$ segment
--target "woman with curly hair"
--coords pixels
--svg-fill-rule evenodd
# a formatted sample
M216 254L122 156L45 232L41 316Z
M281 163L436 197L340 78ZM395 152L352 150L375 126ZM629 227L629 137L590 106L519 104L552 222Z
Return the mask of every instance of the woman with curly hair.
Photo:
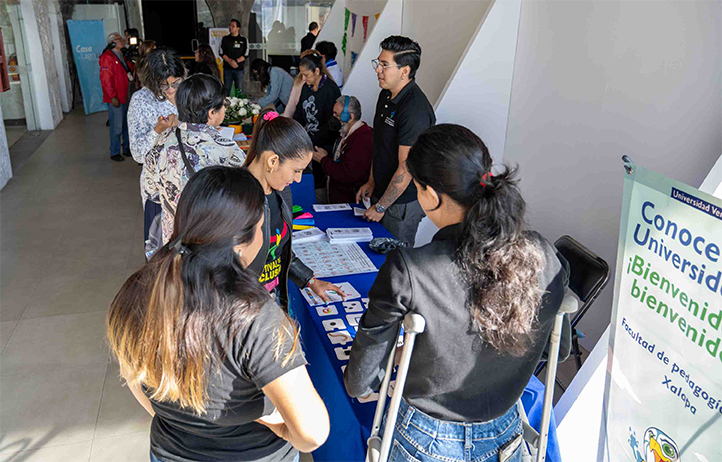
M522 423L516 406L543 352L568 285L568 275L553 246L538 233L529 229L524 222L525 205L512 168L492 175L492 159L482 140L469 130L456 124L435 125L421 134L409 152L406 166L417 188L418 200L429 218L441 229L427 246L390 252L371 290L369 307L360 321L345 374L346 387L351 396L365 396L377 388L384 376L386 360L396 344L398 326L408 312L420 313L426 320L426 330L416 340L388 460L498 460L493 456L504 450L508 461L521 462Z

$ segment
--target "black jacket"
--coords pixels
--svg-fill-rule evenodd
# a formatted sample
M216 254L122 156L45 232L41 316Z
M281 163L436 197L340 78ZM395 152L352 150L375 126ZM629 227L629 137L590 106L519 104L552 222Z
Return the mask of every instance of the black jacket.
M399 324L408 312L420 313L426 320L426 331L417 336L403 395L409 404L438 419L467 422L482 422L491 420L503 414L517 402L532 375L545 347L568 285L568 275L556 254L556 249L538 233L530 233L543 251L544 267L538 278L540 288L544 291L533 333L533 346L521 357L503 355L485 342L472 327L469 309L466 305L467 289L455 261L462 225L451 225L439 231L430 244L419 248L397 250L389 253L369 294L370 303L359 324L344 378L347 391L352 396L363 396L378 388L383 377L387 358L395 344Z
M313 271L304 264L292 251L292 232L288 243L284 248L281 259L282 268L279 278L279 295L281 307L288 312L288 282L289 278L295 284L300 287L305 287L308 282L313 276ZM263 246L249 267L249 269L260 277L265 265L270 245L270 209L267 198L264 207ZM293 207L292 194L289 186L277 193L281 198L283 219L289 230L293 229L293 217L292 213Z

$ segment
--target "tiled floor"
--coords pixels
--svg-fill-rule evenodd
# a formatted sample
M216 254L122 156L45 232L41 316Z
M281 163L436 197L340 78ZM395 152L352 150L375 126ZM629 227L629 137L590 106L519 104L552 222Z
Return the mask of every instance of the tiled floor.
M105 338L105 314L109 303L127 276L144 261L139 243L142 238L142 211L138 189L140 168L132 159L118 164L109 160L106 113L85 116L80 110L69 114L19 170L0 195L0 461L86 462L91 461L148 461L150 418L120 381L117 366L110 360Z
M144 262L142 247L143 217L139 191L140 167L130 159L120 163L109 161L106 113L85 116L80 110L68 115L17 171L0 194L0 462L86 462L149 461L149 430L151 419L120 380L117 364L110 359L105 337L105 317L108 305L126 278ZM301 461L312 462L312 457L304 454Z

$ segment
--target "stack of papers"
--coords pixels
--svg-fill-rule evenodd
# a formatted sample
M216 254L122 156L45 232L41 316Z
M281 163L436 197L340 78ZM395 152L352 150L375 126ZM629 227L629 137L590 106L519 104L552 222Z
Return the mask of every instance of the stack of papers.
M294 244L298 243L320 241L326 238L326 233L315 227L312 228L293 232L293 242Z
M328 228L326 232L327 235L331 244L347 244L357 242L370 242L373 238L373 234L370 228Z

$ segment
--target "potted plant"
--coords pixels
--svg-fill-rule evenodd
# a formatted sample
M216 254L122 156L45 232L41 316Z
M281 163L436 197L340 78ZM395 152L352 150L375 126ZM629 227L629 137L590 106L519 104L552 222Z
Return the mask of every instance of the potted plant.
M257 103L252 103L249 99L241 97L228 97L230 104L226 111L224 121L224 125L243 125L243 132L250 136L253 127L252 118L260 113L261 108Z

